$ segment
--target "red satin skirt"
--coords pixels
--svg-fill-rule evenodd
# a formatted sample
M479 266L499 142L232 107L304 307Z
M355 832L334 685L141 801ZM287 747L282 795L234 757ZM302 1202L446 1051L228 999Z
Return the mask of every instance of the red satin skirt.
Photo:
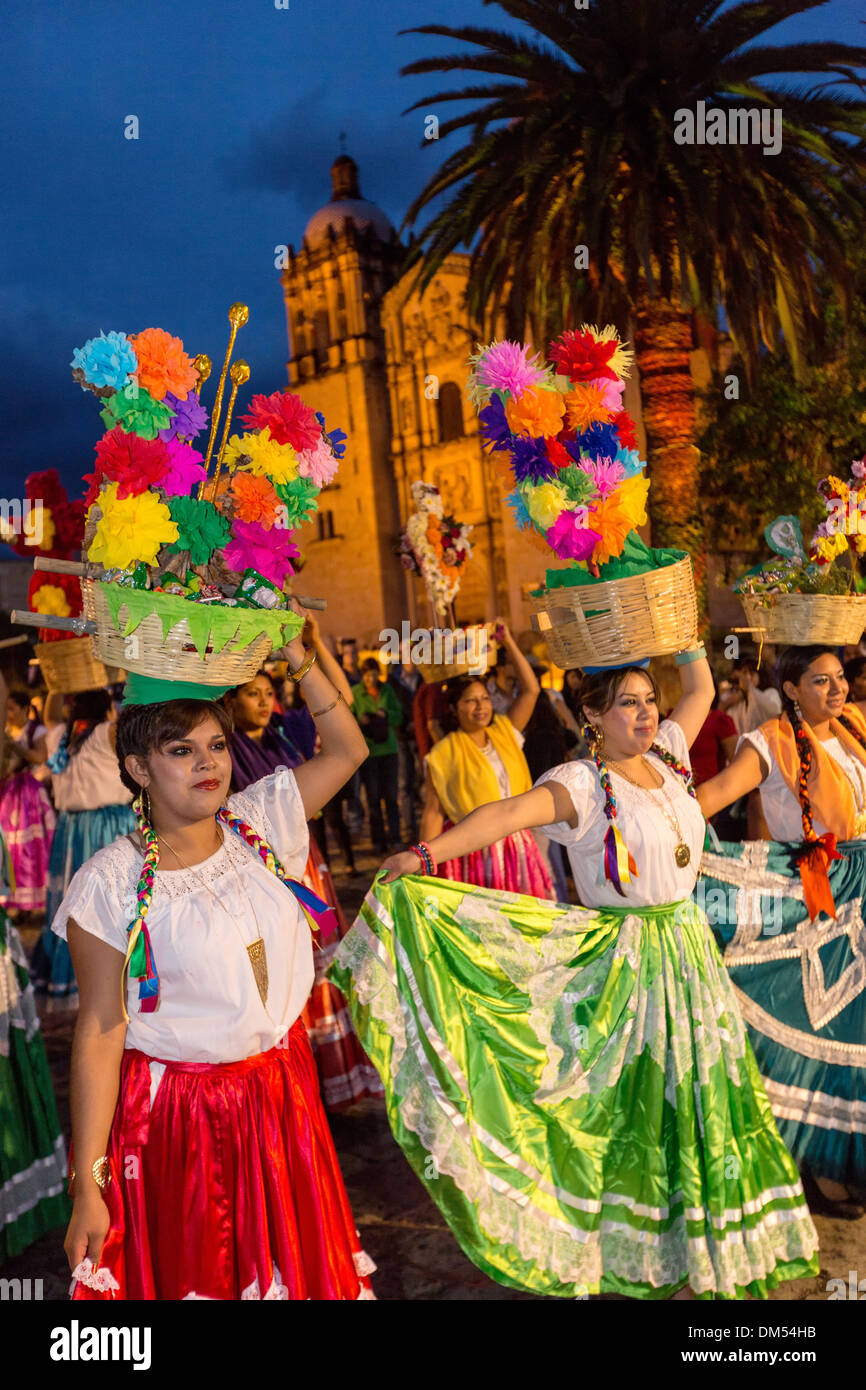
M151 1072L152 1059L130 1048L123 1055L119 1098L108 1145L111 1179L104 1193L112 1220L97 1271L79 1270L71 1291L74 1299L113 1298L131 1300L237 1299L350 1300L374 1297L367 1276L374 1267L361 1249L319 1093L315 1064L303 1024L299 1018L280 1047L244 1060L220 1065L161 1063Z

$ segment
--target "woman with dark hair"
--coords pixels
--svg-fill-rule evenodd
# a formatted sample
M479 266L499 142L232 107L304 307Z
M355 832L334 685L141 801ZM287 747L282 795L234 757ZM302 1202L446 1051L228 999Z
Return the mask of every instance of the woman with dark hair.
M36 993L49 995L49 1007L75 1007L78 990L68 946L52 932L52 922L75 872L98 851L135 827L131 792L120 779L116 753L117 728L111 697L106 689L93 689L71 695L66 722L49 722L46 738L53 801L58 814L49 863L44 927L31 956L31 972Z
M502 650L517 676L517 694L506 714L495 714L485 680L478 676L460 676L446 683L449 730L425 758L425 798L420 830L422 842L433 838L483 804L518 795L531 787L532 780L523 749L523 731L532 716L540 690L538 680L501 618L496 623L501 634ZM555 898L550 874L543 855L529 829L520 829L470 854L439 863L438 875L462 882L550 899Z
M728 858L706 856L707 884L739 889L737 910L717 926L765 1083L784 1139L805 1175L812 1208L853 1220L863 1215L863 1205L851 1197L850 1186L866 1186L866 973L863 969L862 897L866 896L866 722L861 705L847 702L848 682L832 648L803 645L782 652L778 670L784 713L741 738L735 758L726 769L700 787L698 796L707 817L757 787L773 844L756 842Z
M391 859L339 952L334 974L353 999L353 1013L364 1043L383 1075L392 1129L468 1256L502 1283L571 1299L605 1291L651 1299L681 1296L761 1297L784 1280L817 1273L817 1238L793 1163L779 1137L718 949L693 897L705 828L691 782L687 751L711 705L714 684L702 647L680 654L683 692L670 719L660 722L656 686L647 672L633 666L586 676L580 700L594 757L553 768L530 791L482 806L433 841ZM436 861L470 855L506 835L537 826L566 846L582 909L415 875L435 872Z
M310 825L309 853L303 875L304 883L332 908L338 928L335 938L315 951L315 984L301 1016L308 1034L318 1070L321 1093L327 1109L337 1111L369 1095L382 1096L382 1086L375 1069L364 1055L354 1031L344 997L326 978L339 941L349 931L326 863ZM274 685L268 673L261 669L252 680L229 691L223 699L232 715L233 729L229 743L232 766L231 791L242 792L251 784L283 767L296 768L314 755L303 756L286 735L284 717L274 712ZM352 703L351 691L342 668L323 644L316 642L321 668L350 707Z
M384 855L388 842L393 849L401 844L398 785L399 775L399 755L396 731L402 725L403 714L400 702L392 686L382 682L379 662L374 658L368 658L361 663L360 682L352 685L353 709L367 743L369 755L360 772L366 794L371 838L376 852ZM388 826L387 842L382 810L383 802Z
M56 820L55 813L38 773L43 772L47 756L45 727L34 716L29 692L19 688L8 691L5 726L7 735L0 782L0 824L8 847L12 870L12 881L8 888L4 904L7 911L29 915L44 912L50 850Z
M119 722L117 752L124 784L136 795L137 832L104 849L75 875L53 926L68 938L81 993L72 1057L73 1213L64 1246L74 1275L73 1298L334 1300L370 1298L370 1262L362 1255L320 1098L314 1061L300 1016L314 979L311 927L324 906L299 882L309 853L307 821L363 761L366 746L340 693L297 638L285 649L291 678L304 682L322 751L294 770L283 767L229 798L231 716L213 690L173 700L172 683L131 676Z
M844 674L849 687L849 697L852 702L866 701L866 656L856 656L845 662Z

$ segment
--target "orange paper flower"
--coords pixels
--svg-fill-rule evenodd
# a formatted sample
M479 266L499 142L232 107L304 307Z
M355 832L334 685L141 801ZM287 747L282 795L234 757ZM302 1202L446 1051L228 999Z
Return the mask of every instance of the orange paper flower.
M622 553L627 533L646 521L646 497L650 481L639 474L624 481L610 497L590 508L588 525L602 535L602 539L593 550L592 559L596 564L602 564Z
M525 435L534 438L557 435L560 431L565 410L564 397L557 391L535 390L527 389L519 399L508 401L505 408L506 418L513 433Z
M147 390L154 399L162 401L169 391L180 400L184 400L194 388L199 377L191 359L184 350L182 341L161 329L150 328L130 338L138 360L137 378L139 387Z
M279 499L273 486L267 476L257 476L238 472L233 477L231 487L235 517L245 522L257 522L267 529L273 527L279 503Z
M609 423L613 418L613 413L604 403L604 392L598 387L588 383L581 383L574 386L572 390L565 395L566 420L569 427L579 432L584 430L594 423Z

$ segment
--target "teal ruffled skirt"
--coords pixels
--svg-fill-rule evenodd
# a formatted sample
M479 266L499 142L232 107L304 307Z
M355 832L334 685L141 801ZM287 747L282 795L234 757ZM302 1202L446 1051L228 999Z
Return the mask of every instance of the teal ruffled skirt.
M392 1131L468 1257L497 1282L541 1294L577 1298L608 1291L649 1299L664 1299L688 1283L700 1297L762 1296L785 1280L817 1274L817 1238L796 1169L779 1136L733 993L705 918L692 901L646 910L588 910L436 879L405 877L390 885L376 883L339 951L330 975L346 995L361 1042L382 1075Z

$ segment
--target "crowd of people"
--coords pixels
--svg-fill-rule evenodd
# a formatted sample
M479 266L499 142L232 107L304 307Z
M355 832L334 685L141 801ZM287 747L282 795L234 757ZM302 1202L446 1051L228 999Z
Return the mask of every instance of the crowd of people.
M807 846L787 897L835 918L837 840L858 885L866 831L866 658L860 652L794 647L776 667L742 658L714 675L700 646L679 661L680 691L668 702L648 669L556 673L497 619L499 651L492 671L430 683L409 663L388 666L347 637L331 643L309 617L302 636L248 681L215 699L133 698L119 688L67 693L0 684L6 733L0 787L0 826L7 849L0 945L3 968L18 980L10 1026L19 1048L0 1071L2 1107L17 1142L0 1171L0 1259L67 1219L65 1154L37 1023L37 1010L78 1009L70 1085L76 1180L66 1244L77 1298L372 1297L371 1265L358 1240L324 1113L383 1095L394 1130L415 1166L452 1140L408 1141L394 1032L359 982L366 966L340 902L340 883L360 878L359 858L385 862L380 894L419 874L443 893L443 920L464 888L533 901L547 925L532 979L490 944L483 962L463 935L446 951L418 945L404 969L452 1003L440 1019L446 1053L458 1057L485 1026L481 1078L469 1085L465 1124L492 1126L479 1097L508 1097L517 1167L545 1165L518 1137L545 1132L544 1161L556 1152L577 1257L540 1238L531 1260L508 1224L479 1223L478 1185L502 1183L501 1153L492 1139L471 1180L455 1179L445 1214L465 1251L502 1282L551 1294L601 1288L647 1297L758 1293L815 1269L816 1240L796 1168L805 1176L810 1208L859 1219L866 1180L862 1047L862 992L840 983L830 1061L824 1020L806 1021L812 1053L757 1018L773 1015L773 991L728 977L702 914L691 904L703 850L741 855L755 841ZM561 1003L533 994L562 904L572 904L578 943L556 959L583 988L589 1052L556 1022L559 1066L519 1075L513 1058L529 1054L490 1002L510 979L506 1015L540 1018ZM739 1186L706 1175L733 1141L741 1162ZM670 1191L658 1145L678 1147L679 1193ZM133 1153L146 1173L133 1198L118 1176ZM717 1134L691 1090L696 1074L712 1093ZM15 926L42 927L27 964ZM800 964L791 950L776 962L776 991ZM665 1028L688 1041L665 1063ZM238 1119L232 1140L219 1127L227 1104ZM565 1176L576 1142L584 1165ZM232 1214L214 1231L213 1203ZM575 1207L595 1215L575 1232ZM521 1232L532 1246L531 1208Z

